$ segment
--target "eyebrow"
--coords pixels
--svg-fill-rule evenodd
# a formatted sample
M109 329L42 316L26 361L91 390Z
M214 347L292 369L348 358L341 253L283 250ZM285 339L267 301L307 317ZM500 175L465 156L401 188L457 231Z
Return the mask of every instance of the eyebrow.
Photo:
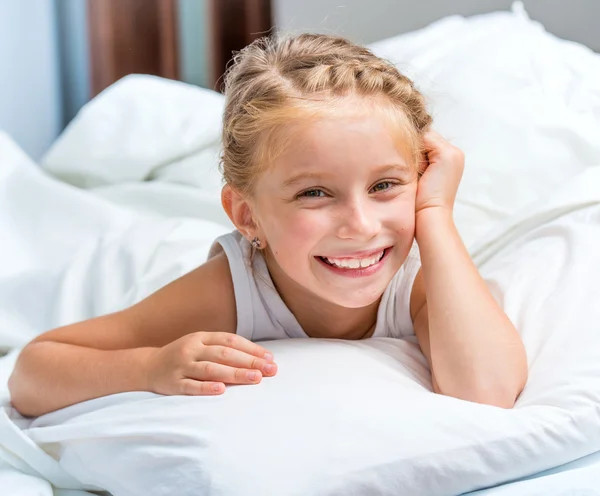
M315 171L316 172L303 172L295 175L288 179L283 183L283 187L288 187L297 184L306 179L320 179L328 176L332 176L332 174ZM389 164L378 167L372 172L375 174L381 174L394 171L405 173L407 173L411 171L410 167L403 163L396 164Z

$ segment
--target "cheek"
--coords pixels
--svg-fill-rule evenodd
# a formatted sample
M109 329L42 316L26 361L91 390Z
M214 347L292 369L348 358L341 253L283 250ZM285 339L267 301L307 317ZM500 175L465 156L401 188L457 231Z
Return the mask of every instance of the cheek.
M269 242L274 253L277 254L288 253L287 259L290 254L301 255L301 252L306 251L302 248L311 249L330 229L330 224L328 218L321 211L315 210L293 210L287 211L280 209L278 215L274 215L269 217L268 225L265 226Z
M415 216L415 202L414 195L407 195L400 198L391 205L387 205L382 212L382 217L384 225L388 226L402 236L406 236L410 237L414 235L416 219Z
M409 236L414 236L415 226L415 214L412 209L408 210L400 212L392 219L390 219L390 222L393 222L399 234Z

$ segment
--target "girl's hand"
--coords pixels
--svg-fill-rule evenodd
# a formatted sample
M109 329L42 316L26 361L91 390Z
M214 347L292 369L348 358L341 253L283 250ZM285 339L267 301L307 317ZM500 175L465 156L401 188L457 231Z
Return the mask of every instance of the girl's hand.
M418 183L416 202L416 213L432 208L440 208L452 213L455 199L464 168L464 155L462 151L447 141L435 131L430 130L424 136L424 142L426 155L421 168L423 174Z
M156 349L150 356L147 362L147 389L152 392L167 395L217 395L225 392L225 384L259 384L262 377L275 375L277 368L270 353L260 346L238 335L220 332L198 332L184 336L161 348Z

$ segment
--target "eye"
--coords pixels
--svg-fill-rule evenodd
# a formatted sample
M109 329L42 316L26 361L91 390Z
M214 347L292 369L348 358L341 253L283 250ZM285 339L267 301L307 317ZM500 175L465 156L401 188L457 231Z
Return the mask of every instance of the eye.
M372 187L371 191L374 192L378 192L387 191L397 186L399 184L389 181L381 181Z
M300 198L317 198L324 197L327 195L322 190L318 189L310 189L312 190L307 190L298 194L297 197Z

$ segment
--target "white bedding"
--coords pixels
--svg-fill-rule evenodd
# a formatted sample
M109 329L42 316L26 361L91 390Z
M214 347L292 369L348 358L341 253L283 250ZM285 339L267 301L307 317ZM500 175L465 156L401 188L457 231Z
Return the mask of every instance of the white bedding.
M88 191L51 179L0 133L0 347L12 352L0 361L0 479L1 494L49 496L53 494L76 496L100 487L116 495L193 494L456 494L502 484L475 494L600 494L597 453L600 449L600 291L596 281L600 272L600 139L600 57L582 47L555 38L517 12L447 19L416 33L381 42L374 47L412 75L431 98L437 128L466 150L467 169L457 204L456 221L488 283L523 336L529 357L530 380L515 409L508 411L432 395L426 363L415 342L382 340L355 342L286 340L272 344L281 367L278 376L255 387L231 388L220 398L161 397L145 393L117 395L85 403L30 421L8 407L6 381L19 348L45 329L125 307L204 261L211 240L231 227L219 208L216 159L221 96L173 82L138 76L124 79L87 106L42 162L45 170ZM534 475L580 458L586 458L538 477Z
M600 496L600 451L569 463L508 484L469 493L469 496Z
M590 168L546 202L499 228L474 251L481 270L523 335L530 359L530 380L515 409L503 410L431 394L428 371L415 343L385 339L362 342L284 340L268 344L278 357L281 374L257 387L232 388L221 398L162 397L146 393L129 393L91 401L29 421L9 408L0 418L1 459L60 487L106 489L117 495L140 494L168 494L175 486L180 494L340 494L365 493L392 494L456 494L536 473L600 450L600 362L597 358L600 347L598 292L595 282L600 269L600 258L595 256L600 237L600 168ZM205 255L206 245L200 230L198 239L184 238L183 251ZM144 230L146 236L142 254L161 246ZM86 262L88 270L102 262L102 257ZM46 187L65 187L51 181ZM144 279L144 270L135 273Z

